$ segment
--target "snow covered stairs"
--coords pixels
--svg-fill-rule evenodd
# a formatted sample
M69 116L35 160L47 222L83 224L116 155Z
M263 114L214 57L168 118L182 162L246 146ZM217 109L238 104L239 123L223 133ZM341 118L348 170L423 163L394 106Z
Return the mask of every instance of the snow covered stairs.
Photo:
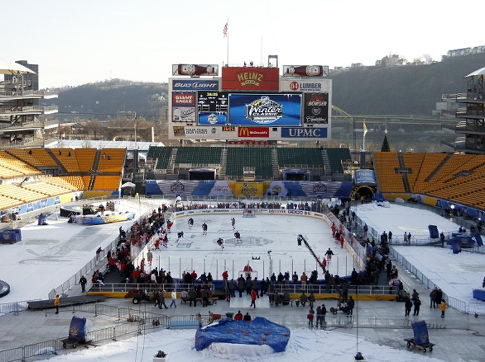
M236 292L236 296L230 299L230 308L239 309L249 309L251 304L251 299L249 295L248 294L247 296L245 291L240 299L238 295L238 292ZM269 298L266 294L266 296L257 298L256 301L256 309L266 308L270 308Z

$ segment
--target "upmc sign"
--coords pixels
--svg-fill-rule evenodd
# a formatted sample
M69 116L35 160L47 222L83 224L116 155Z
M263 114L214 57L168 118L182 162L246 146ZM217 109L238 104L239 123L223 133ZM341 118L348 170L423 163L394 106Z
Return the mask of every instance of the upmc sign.
M219 88L219 80L204 80L196 79L198 80L190 79L172 79L172 90L208 90L217 91Z
M256 137L261 138L265 138L269 137L269 128L267 127L238 127L238 137L243 138L254 138Z
M242 67L222 67L222 90L242 90L244 91L251 90L259 91L262 90L279 90L279 68Z
M293 128L281 128L281 137L284 138L327 138L327 128L299 127Z

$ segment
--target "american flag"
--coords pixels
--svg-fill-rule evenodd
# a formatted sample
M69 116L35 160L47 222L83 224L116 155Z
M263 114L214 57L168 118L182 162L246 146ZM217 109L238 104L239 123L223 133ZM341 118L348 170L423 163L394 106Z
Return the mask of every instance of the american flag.
M227 37L228 35L228 23L227 21L223 29L223 33L224 37Z

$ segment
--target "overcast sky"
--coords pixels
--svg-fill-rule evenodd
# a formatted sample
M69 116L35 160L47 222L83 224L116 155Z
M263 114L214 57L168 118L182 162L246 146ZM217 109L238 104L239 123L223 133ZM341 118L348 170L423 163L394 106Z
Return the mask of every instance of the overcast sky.
M215 63L220 65L226 61L226 40L223 36L223 26L229 19L229 65L242 65L244 61L258 64L267 63L267 54L278 54L280 67L285 64L311 64L335 66L348 66L352 63L374 65L376 60L391 53L401 55L411 61L428 53L436 61L450 49L485 45L484 31L480 29L485 9L485 0L460 1L410 0L405 1L317 0L310 2L282 0L205 0L166 1L162 0L87 0L79 1L57 0L0 0L2 50L0 57L12 61L22 59L39 64L41 87L75 85L115 78L152 82L166 82L171 73L171 63Z

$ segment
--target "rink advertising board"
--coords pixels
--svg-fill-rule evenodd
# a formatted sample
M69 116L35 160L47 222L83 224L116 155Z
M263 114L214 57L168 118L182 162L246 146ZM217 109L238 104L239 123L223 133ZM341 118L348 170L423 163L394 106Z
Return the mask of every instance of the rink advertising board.
M303 120L304 124L328 124L328 114L329 110L328 103L328 93L304 93L303 97L304 95L303 103L304 101L303 110L304 115Z
M301 94L230 94L229 97L230 106L229 115L230 124L240 126L299 126L301 114Z
M279 68L246 67L222 67L222 90L240 90L245 91L249 90L254 91L277 91L279 88Z

